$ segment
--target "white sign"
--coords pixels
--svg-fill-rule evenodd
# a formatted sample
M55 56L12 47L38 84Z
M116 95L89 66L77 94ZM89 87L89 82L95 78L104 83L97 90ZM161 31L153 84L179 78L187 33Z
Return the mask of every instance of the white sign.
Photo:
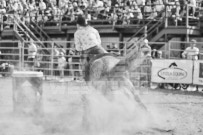
M194 69L193 80L193 84L202 85L203 85L203 60L197 60L199 61L194 61Z
M158 59L156 60L152 60L152 72L151 79L152 77L152 82L161 83L180 83L191 84L192 82L192 77L193 65L193 61L191 60L170 60L162 59Z

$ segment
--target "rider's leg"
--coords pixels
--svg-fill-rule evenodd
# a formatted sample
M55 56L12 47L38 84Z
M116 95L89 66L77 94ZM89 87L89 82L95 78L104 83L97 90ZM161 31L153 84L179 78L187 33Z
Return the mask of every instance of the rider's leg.
M86 51L85 50L86 57L84 69L84 74L85 72L84 76L85 75L84 77L85 81L89 81L90 80L89 76L90 66L89 64L93 61L98 54L103 54L107 52L100 47L96 46L92 48Z

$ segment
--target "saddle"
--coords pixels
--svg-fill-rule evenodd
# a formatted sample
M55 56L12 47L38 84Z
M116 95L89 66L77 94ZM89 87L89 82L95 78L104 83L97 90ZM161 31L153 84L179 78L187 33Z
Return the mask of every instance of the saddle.
M107 56L111 56L115 57L119 56L113 53L102 53L104 54L99 54L90 59L89 65L90 64L94 62L94 61L101 58Z

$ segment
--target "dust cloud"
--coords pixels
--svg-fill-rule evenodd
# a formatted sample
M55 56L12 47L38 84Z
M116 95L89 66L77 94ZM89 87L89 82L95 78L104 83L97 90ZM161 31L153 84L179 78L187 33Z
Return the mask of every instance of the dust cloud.
M10 111L0 111L0 134L3 135L58 135L125 135L148 134L157 133L157 127L158 129L162 126L164 130L166 129L163 125L167 122L165 118L166 118L167 114L159 113L155 106L149 107L147 112L141 108L139 104L134 100L133 96L128 93L126 89L118 90L117 92L106 95L105 96L96 90L92 88L82 88L84 89L88 89L89 92L81 94L81 92L75 93L71 93L71 88L68 93L59 92L60 94L53 93L52 89L44 89L43 106L43 113L37 114L17 114L11 111L12 105L10 102ZM1 109L8 108L7 104L2 104ZM11 90L9 95L7 92L7 97L8 95L12 96ZM53 91L60 91L59 86L58 89ZM151 97L150 102L152 101L153 97ZM5 95L2 91L0 92Z

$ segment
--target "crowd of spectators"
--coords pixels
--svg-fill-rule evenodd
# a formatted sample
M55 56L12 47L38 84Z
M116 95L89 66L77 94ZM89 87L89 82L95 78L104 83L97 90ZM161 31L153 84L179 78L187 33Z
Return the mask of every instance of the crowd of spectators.
M166 15L175 18L175 20L181 20L181 17L185 15L186 8L186 4L190 4L194 6L190 8L190 15L195 16L196 10L195 6L201 6L201 4L196 4L198 0L146 0L148 1L142 0L0 0L0 14L10 14L17 13L23 16L23 20L27 22L31 19L39 22L43 21L44 22L53 22L66 21L67 23L62 24L68 24L73 23L79 14L82 14L86 16L87 20L91 21L98 20L102 20L106 23L115 24L132 24L137 23L144 18L145 19L155 19L158 17L162 17ZM164 11L166 4L170 4L166 8ZM162 12L167 10L166 14ZM57 25L59 23L54 23ZM3 17L6 19L6 16Z

